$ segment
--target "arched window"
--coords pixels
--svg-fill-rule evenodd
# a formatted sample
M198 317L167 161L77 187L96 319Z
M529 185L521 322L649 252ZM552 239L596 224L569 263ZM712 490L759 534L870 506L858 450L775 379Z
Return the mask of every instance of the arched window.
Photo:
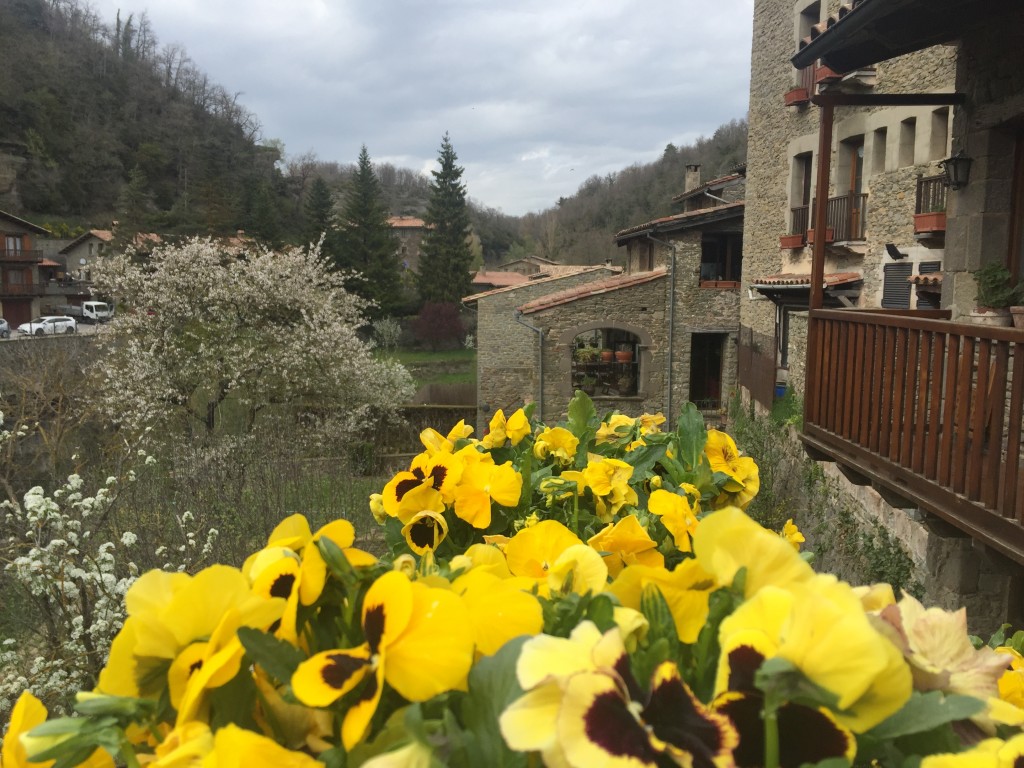
M592 396L619 397L632 397L638 394L640 387L640 339L637 335L623 329L611 328L595 328L579 333L573 338L571 367L572 389L580 389Z

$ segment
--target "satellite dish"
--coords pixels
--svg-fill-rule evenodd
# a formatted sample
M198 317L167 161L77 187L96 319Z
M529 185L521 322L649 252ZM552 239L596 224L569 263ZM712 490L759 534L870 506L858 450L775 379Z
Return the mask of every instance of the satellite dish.
M88 263L86 258L80 258L79 263L84 266L85 265Z

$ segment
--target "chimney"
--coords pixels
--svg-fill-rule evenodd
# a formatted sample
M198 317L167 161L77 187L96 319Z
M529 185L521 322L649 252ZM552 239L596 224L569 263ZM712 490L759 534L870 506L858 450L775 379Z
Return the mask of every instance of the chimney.
M684 186L684 193L692 190L700 186L701 182L700 164L688 164L686 167Z

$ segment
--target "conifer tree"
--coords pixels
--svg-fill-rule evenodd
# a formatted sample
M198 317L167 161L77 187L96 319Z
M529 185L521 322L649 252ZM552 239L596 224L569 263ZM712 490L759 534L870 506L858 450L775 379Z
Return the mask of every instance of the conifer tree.
M377 307L367 311L372 318L393 315L402 302L398 256L398 240L388 220L389 216L384 201L382 188L372 166L366 145L361 150L356 169L348 187L338 229L338 265L360 273L346 283L349 290L375 303Z
M462 298L470 293L471 279L470 273L473 257L468 240L470 222L465 185L460 181L464 169L456 165L457 157L447 132L443 138L439 156L440 169L433 171L428 206L424 219L428 228L422 242L417 281L420 297L424 302L458 304Z
M325 180L318 175L312 183L304 206L305 240L309 243L321 242L320 253L333 270L347 268L341 250L341 240L335 208L334 198Z

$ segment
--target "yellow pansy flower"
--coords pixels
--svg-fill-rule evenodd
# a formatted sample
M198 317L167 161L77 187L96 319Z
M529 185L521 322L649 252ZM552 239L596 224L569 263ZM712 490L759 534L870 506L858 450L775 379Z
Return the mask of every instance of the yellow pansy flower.
M571 465L575 457L579 442L578 438L567 429L560 427L545 428L537 437L533 447L534 456L543 461L550 457L559 465L564 467Z
M591 488L595 496L597 517L603 522L609 523L624 505L637 505L638 501L637 493L627 484L633 473L633 467L627 463L617 459L593 456L582 473L587 486Z
M541 606L535 596L519 588L510 580L501 578L483 568L475 568L453 581L452 590L461 595L468 609L468 614L475 629L477 654L492 655L509 640L520 635L536 635L543 627L543 614Z
M814 570L787 542L776 534L765 529L736 507L727 507L710 514L701 519L693 536L693 551L704 569L721 585L731 585L740 568L745 569L745 596L750 597L765 585L786 586L814 578Z
M107 665L100 673L97 691L108 694L131 696L157 696L171 680L157 681L151 690L140 691L136 682L138 665L149 658L171 661L170 675L185 675L175 680L172 692L182 697L173 704L182 707L178 718L196 715L202 705L202 690L225 684L238 673L244 651L235 633L242 626L266 630L281 617L285 607L285 599L264 597L252 590L248 579L240 570L222 565L214 565L193 576L150 571L136 581L125 596L128 618L113 643Z
M514 576L526 577L547 583L548 573L563 552L571 546L584 544L581 540L564 525L554 520L545 520L532 527L522 529L506 543L504 551L509 569Z
M873 627L851 587L825 574L806 582L792 584L785 589L769 585L764 587L723 620L719 630L721 653L715 693L736 689L738 660L747 663L753 657L764 659L778 657L789 661L809 679L837 697L837 710L833 713L838 722L856 733L864 732L901 708L910 697L912 684L910 671L897 647Z
M429 428L422 431L419 437L428 454L432 455L441 452L454 453L454 445L459 440L468 438L472 434L473 428L465 424L465 420L460 420L452 428L445 437L436 430Z
M232 723L217 730L214 736L213 751L203 760L203 768L322 768L322 763L305 753L286 749L270 738L239 727Z
M926 756L921 763L921 768L1017 768L1024 759L1024 734L1018 734L1006 740L995 738L983 740L972 748L957 754L941 754Z
M780 535L794 547L798 552L801 544L805 542L805 538L791 517L785 523Z
M552 593L574 592L579 594L594 593L602 591L608 580L608 568L600 554L590 546L581 543L568 547L560 553L547 571L547 592L541 590L541 594Z
M487 433L481 439L480 444L489 450L502 447L505 443L507 439L506 426L506 418L502 409L498 408L490 420Z
M532 429L529 421L523 409L519 408L509 417L506 423L505 428L507 436L512 446L516 446L526 437L531 433Z
M448 535L448 524L443 514L428 510L423 510L412 517L408 523L402 528L401 532L412 551L419 555L435 551L437 547Z
M664 565L664 557L657 549L657 544L653 541L634 515L627 515L617 523L608 525L588 540L588 544L602 554L610 576L614 579L626 565L639 564L658 567Z
M214 735L207 723L196 721L191 721L174 728L155 748L152 762L146 763L147 768L196 768L204 765L204 761L210 756L214 749ZM212 757L209 762L213 762Z
M350 750L364 735L377 708L385 681L409 701L424 701L446 691L463 687L473 659L474 634L466 629L471 626L467 607L451 590L429 587L420 582L412 582L400 571L391 571L379 577L366 593L362 609L362 625L366 643L356 648L330 650L318 653L299 665L291 679L292 688L297 700L309 706L326 707L371 677L345 715L342 725L342 742Z
M463 472L462 481L455 494L455 514L475 528L484 529L491 524L491 502L508 507L515 507L519 502L522 491L523 479L510 462L499 465L480 461L466 464Z
M722 493L715 503L716 508L727 506L737 506L744 509L759 491L759 478L758 467L752 458L741 455L733 439L726 433L713 429L708 431L704 452L713 473L725 473L729 478L722 489Z
M30 761L31 757L55 746L70 737L70 735L32 737L29 732L46 721L47 711L42 702L27 690L21 693L10 713L10 718L0 752L0 768L50 768L56 761ZM79 764L83 768L114 768L114 761L104 749L96 749L85 761Z
M659 412L654 414L645 413L640 416L638 420L641 428L641 434L648 434L660 432L660 426L666 422L666 418L663 413Z
M602 422L597 431L596 436L596 443L601 444L616 441L627 437L636 425L636 420L632 417L627 416L623 414L612 414L606 422Z
M678 636L681 641L688 644L694 643L708 616L710 594L717 586L696 560L688 559L678 564L672 572L661 566L631 565L625 568L606 590L616 596L623 606L639 610L643 593L646 589L657 588L667 603L675 621Z
M649 511L659 517L665 527L672 536L677 549L682 552L692 552L691 538L697 527L697 517L687 497L659 488L651 493L648 504Z
M1003 673L998 681L998 689L1000 698L1009 703L1024 710L1024 657L1014 649L1009 647L999 647L995 649L997 653L1011 656L1010 668Z

